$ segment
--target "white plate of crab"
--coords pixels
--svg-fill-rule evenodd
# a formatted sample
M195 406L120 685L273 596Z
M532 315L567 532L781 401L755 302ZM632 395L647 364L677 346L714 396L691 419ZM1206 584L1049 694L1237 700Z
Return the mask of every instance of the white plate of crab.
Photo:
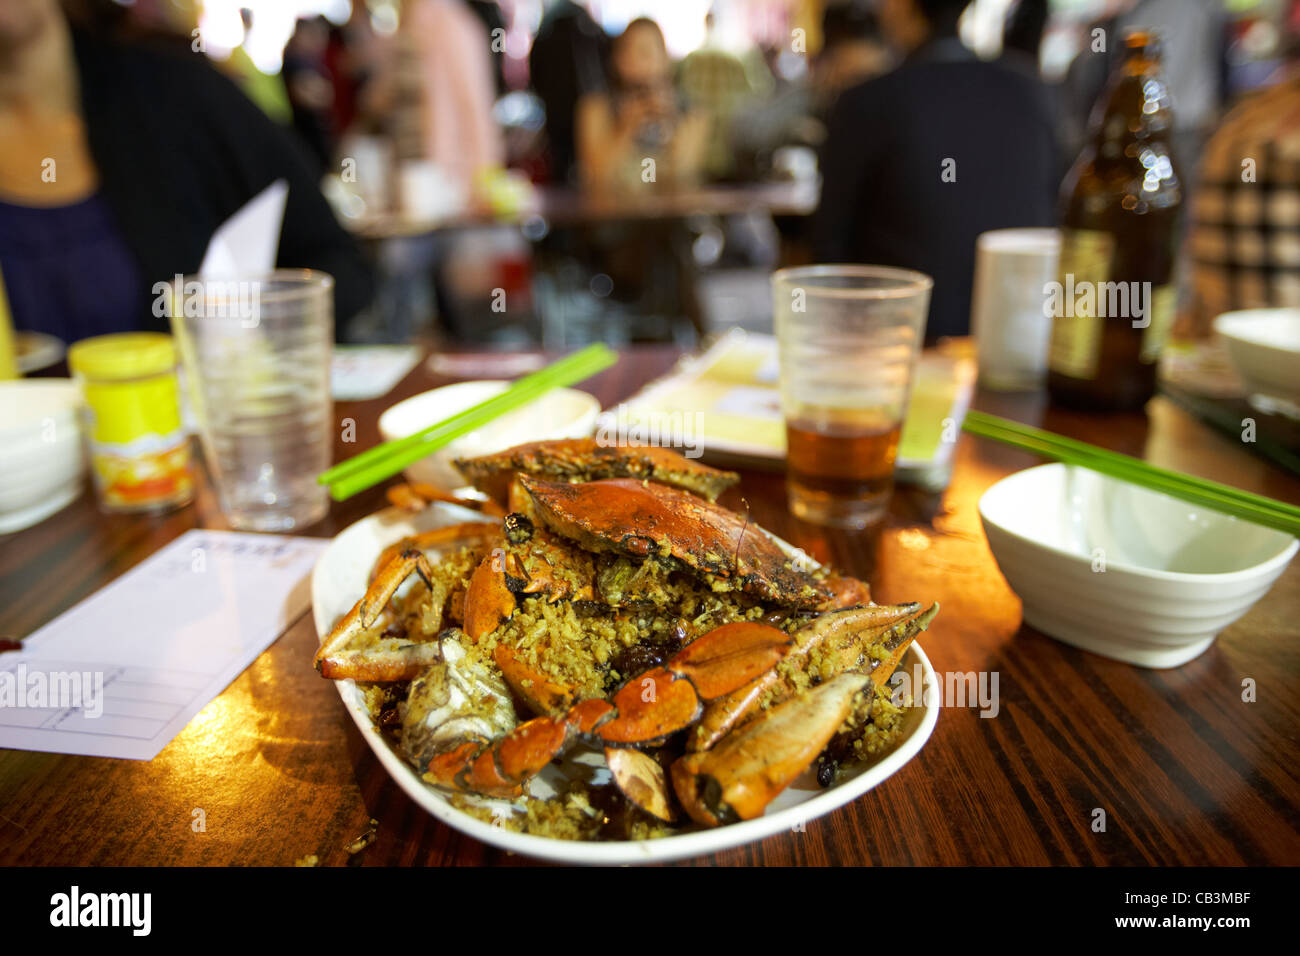
M938 718L935 674L924 650L913 640L900 662L897 670L921 681L911 689L912 704L904 712L901 730L888 748L866 763L843 772L840 781L827 789L818 784L812 769L803 773L768 805L762 816L709 828L694 828L654 839L586 841L562 839L519 832L501 824L522 809L510 800L457 796L484 809L493 823L455 807L448 793L428 783L374 723L360 687L352 680L335 680L342 701L377 758L405 793L434 817L469 836L507 851L562 863L611 865L662 862L709 854L743 845L783 832L800 831L810 822L852 801L884 782L917 754L930 737ZM392 508L360 520L335 537L318 562L312 576L313 616L318 635L322 640L365 591L377 558L386 547L407 536L461 522L485 520L480 512L439 501L418 513ZM556 794L579 767L587 781L596 787L610 781L600 750L578 746L527 782L529 796L544 799ZM777 543L793 555L793 547L773 536Z

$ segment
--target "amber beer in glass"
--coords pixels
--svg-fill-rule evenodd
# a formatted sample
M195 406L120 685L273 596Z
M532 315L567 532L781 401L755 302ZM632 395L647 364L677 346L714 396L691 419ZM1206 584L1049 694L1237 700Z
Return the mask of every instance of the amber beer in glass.
M1121 61L1092 115L1090 140L1063 183L1062 242L1057 286L1045 296L1045 310L1054 319L1049 357L1048 389L1054 402L1088 410L1140 409L1155 391L1157 359L1172 322L1175 305L1174 267L1179 218L1183 197L1170 144L1172 121L1169 94L1160 72L1159 39L1147 31L1132 31L1124 37Z
M787 438L787 485L791 512L804 520L835 527L864 528L880 520L892 494L894 465L916 359L923 338L932 281L925 275L907 270L870 266L811 266L777 271L773 277L774 314L779 347L781 391Z

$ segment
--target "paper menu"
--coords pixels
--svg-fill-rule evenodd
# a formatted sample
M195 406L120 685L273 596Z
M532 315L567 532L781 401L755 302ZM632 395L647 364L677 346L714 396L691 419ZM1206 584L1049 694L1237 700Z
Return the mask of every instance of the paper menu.
M724 456L719 463L758 465L781 462L785 456L785 427L779 392L777 344L775 337L731 329L701 355L687 357L670 374L654 382L613 411L602 413L601 426L634 432L638 424L648 428L657 419L662 422L676 413L683 424L695 426L686 438L704 447L705 453ZM936 350L926 350L919 357L914 374L910 402L899 445L897 478L907 480L913 475L928 476L931 470L945 466L951 456L955 436L972 396L975 376L973 364ZM681 417L691 410L697 415Z
M104 588L29 636L20 651L0 654L0 747L145 760L155 757L172 738L310 606L310 572L328 540L192 529Z

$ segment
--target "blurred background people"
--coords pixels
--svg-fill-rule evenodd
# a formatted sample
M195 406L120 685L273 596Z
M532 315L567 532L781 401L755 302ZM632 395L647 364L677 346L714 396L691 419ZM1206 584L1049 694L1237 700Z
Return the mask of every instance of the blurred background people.
M330 24L322 15L299 19L284 52L282 73L292 111L293 127L317 163L317 174L332 166L335 146L334 116L336 108L335 89L326 61L330 40Z
M1193 336L1208 335L1211 321L1223 312L1240 309L1300 306L1300 3L1292 2L1284 27L1286 59L1268 87L1249 96L1225 116L1206 144L1191 205L1192 212L1187 248L1190 271L1190 307L1184 331Z
M833 108L821 157L823 190L813 227L813 253L816 261L873 263L915 269L934 277L927 338L968 333L976 237L984 231L1005 227L1054 225L1058 176L1054 128L1044 88L1036 76L1014 64L982 61L958 39L957 24L967 0L886 0L880 9L883 32L905 58L897 70L844 91Z
M894 66L894 58L881 32L880 22L873 5L866 0L847 0L826 5L821 22L822 46L811 67L809 84L813 99L813 114L825 120L841 92L884 73Z
M289 132L272 121L189 45L158 48L140 43L124 43L70 26L57 0L9 0L0 6L0 220L0 266L16 328L50 333L66 342L108 332L166 326L153 312L153 283L196 272L215 228L276 179L286 179L289 189L278 254L278 265L317 268L335 276L336 314L344 322L369 302L372 282L367 267L320 194L314 172Z
M232 50L228 59L216 65L231 76L247 96L271 118L282 125L293 124L293 110L284 83L283 74L268 74L259 69L248 54L246 44L253 28L253 12L247 8L242 8L239 12L244 33L243 41Z
M709 131L707 116L683 112L673 80L673 65L660 27L650 18L634 19L610 47L608 92L587 94L577 105L577 156L583 184L600 189L654 182L693 182L702 170Z
M583 7L571 0L555 0L547 9L541 20L529 54L530 81L545 110L546 150L550 182L571 184L577 182L576 118L578 102L584 98L601 93L606 90L605 65L610 43L608 35Z
M1049 18L1051 5L1049 0L1014 0L1006 15L1002 39L1002 54L1022 54L1035 71L1040 60L1042 44Z
M491 39L482 22L462 0L408 0L402 12L401 37L415 56L403 62L414 64L420 100L423 157L436 165L439 171L468 195L477 190L485 172L504 165L504 140L492 112L495 93Z

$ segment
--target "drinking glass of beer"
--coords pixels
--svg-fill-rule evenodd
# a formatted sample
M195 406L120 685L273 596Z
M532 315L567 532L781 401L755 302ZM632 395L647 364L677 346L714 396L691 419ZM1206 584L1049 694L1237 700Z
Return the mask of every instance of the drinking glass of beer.
M772 278L783 410L786 421L789 506L795 516L815 523L844 528L865 528L882 518L892 492L895 457L908 401L913 369L924 334L932 280L919 272L878 266L818 265L778 270Z

